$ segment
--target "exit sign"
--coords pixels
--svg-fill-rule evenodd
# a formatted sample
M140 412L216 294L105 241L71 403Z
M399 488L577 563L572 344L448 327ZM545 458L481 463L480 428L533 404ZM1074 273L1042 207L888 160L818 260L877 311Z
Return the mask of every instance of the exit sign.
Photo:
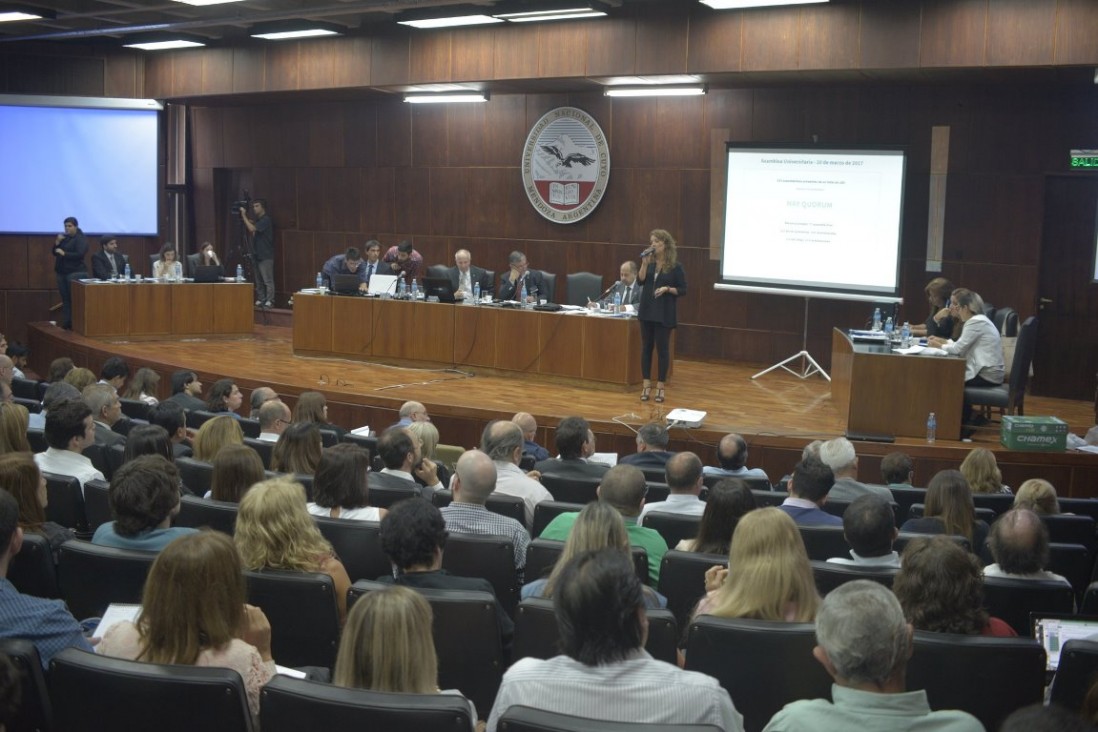
M1088 150L1074 149L1070 151L1070 167L1073 169L1098 168L1098 150Z

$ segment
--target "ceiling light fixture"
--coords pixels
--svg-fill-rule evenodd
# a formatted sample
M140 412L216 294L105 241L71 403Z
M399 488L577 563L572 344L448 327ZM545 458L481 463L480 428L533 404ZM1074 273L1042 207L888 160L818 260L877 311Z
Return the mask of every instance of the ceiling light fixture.
M471 103L484 102L488 101L489 96L487 92L466 92L462 93L424 94L406 94L403 100L407 103L419 104L430 103Z
M679 86L669 85L650 85L639 87L607 87L603 94L608 97L644 97L667 96L689 96L704 95L707 88L703 85Z
M494 17L517 23L528 22L543 22L563 20L584 19L607 16L608 6L598 0L559 0L550 3L543 0L534 4L533 10L528 2L516 2L500 4L497 12L493 12Z
M484 13L484 7L472 5L454 5L447 7L418 9L399 13L395 17L397 23L419 29L432 29L501 23L505 21Z
M714 9L721 10L793 5L826 3L830 0L699 0L704 4Z
M251 37L269 40L282 40L307 38L336 35L340 35L346 29L333 23L305 20L290 20L256 25L249 30Z
M195 36L180 34L161 34L141 34L130 36L122 42L124 47L150 51L157 51L201 47L206 45L205 39Z
M243 1L241 0L174 0L177 2L194 6L203 6L223 4Z
M13 22L30 20L51 19L56 18L56 13L48 10L23 6L15 6L5 4L0 10L0 22Z

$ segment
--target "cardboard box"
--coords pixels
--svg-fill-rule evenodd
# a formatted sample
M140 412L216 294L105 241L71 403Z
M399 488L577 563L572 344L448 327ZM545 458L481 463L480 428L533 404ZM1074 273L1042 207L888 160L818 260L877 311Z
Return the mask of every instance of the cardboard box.
M1004 416L1002 420L1001 435L1001 444L1011 450L1028 451L1062 451L1066 450L1067 423L1053 416Z

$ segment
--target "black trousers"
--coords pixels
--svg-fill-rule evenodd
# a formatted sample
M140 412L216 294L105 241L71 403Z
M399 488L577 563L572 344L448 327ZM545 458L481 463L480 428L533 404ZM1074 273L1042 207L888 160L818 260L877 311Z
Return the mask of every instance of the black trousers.
M642 339L641 354L641 371L643 379L650 380L651 376L651 364L653 347L656 351L658 364L658 382L666 381L670 363L669 344L671 329L652 321L639 321Z
M59 292L62 302L62 318L58 321L62 328L71 329L72 325L71 288L71 280L75 278L78 279L89 277L86 271L79 271L72 273L56 273L56 278Z

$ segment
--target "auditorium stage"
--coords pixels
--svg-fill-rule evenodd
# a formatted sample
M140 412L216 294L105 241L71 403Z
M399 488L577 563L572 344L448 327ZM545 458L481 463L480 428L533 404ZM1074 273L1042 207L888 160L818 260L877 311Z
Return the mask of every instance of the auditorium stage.
M170 372L182 367L196 371L207 388L216 378L231 377L248 395L255 386L270 385L292 403L297 394L309 390L323 391L329 402L329 419L344 426L382 429L395 421L399 404L412 399L425 403L445 443L474 446L486 421L528 410L539 420L538 441L552 447L552 426L566 415L581 414L592 422L600 451L633 452L632 430L680 406L709 412L701 429L673 429L673 448L695 450L706 462L714 461L716 442L727 432L741 432L751 445L750 465L764 468L774 479L789 472L805 442L842 435L846 427L832 404L829 383L819 376L803 381L782 371L751 380L762 366L677 360L665 404L641 403L638 392L622 393L508 377L477 375L474 370L413 369L341 359L294 356L290 327L257 324L251 337L210 339L195 338L134 341L86 338L44 322L27 326L32 368L42 375L53 358L66 355L95 372L109 355L123 355L134 369L147 365L161 374L161 398L170 394ZM861 458L859 478L870 483L879 481L879 459L897 448L911 454L916 462L916 483L923 485L936 470L956 466L973 445L996 449L1006 483L1015 486L1031 476L1050 479L1062 495L1098 496L1098 455L1007 452L998 445L998 431L978 432L973 443L942 441L930 446L925 441L899 438L895 444L855 443ZM1067 421L1073 433L1082 434L1094 423L1094 406L1090 402L1027 397L1027 414L1053 414ZM896 399L917 398L899 389Z

